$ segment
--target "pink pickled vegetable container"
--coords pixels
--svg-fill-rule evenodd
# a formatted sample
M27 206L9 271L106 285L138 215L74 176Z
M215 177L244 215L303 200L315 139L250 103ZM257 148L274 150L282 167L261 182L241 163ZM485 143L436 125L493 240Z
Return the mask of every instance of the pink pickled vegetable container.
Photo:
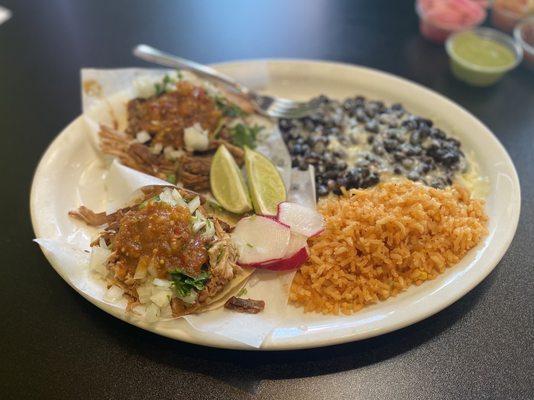
M487 4L486 1L474 0L416 0L416 11L420 20L420 33L427 39L433 42L441 44L453 33L475 27L481 24L485 19L487 15L486 8Z

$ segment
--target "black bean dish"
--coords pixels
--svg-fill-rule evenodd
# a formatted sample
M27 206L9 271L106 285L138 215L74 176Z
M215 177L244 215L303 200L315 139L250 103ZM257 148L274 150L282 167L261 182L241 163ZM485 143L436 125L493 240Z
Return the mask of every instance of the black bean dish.
M311 165L315 167L316 190L319 197L332 192L340 195L340 188L366 188L397 175L404 176L413 181L417 181L436 188L441 188L451 185L456 174L465 172L467 163L459 141L446 135L443 131L433 125L431 120L419 117L406 111L401 104L386 105L381 101L368 100L360 96L349 98L341 102L320 95L321 105L320 109L310 116L299 119L280 119L279 126L290 153L293 166L305 170Z

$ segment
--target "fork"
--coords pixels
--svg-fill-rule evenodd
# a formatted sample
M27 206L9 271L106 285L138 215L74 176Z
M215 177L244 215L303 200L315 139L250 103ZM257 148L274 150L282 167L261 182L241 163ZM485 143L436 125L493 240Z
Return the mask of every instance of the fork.
M278 118L300 118L310 114L318 108L320 104L320 99L313 99L307 102L301 102L279 97L268 96L259 94L252 90L242 85L233 79L208 66L204 65L166 53L145 44L139 44L133 50L133 54L140 59L160 65L168 67L181 69L189 71L202 78L222 84L232 92L249 100L253 106L259 113L269 117Z

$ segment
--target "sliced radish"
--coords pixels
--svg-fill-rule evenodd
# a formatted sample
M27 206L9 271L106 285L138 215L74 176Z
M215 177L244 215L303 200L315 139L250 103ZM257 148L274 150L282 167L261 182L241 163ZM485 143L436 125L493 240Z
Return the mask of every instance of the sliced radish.
M314 209L290 202L283 202L279 204L278 209L277 219L284 224L290 226L291 231L308 237L312 237L321 233L324 229L324 217Z
M291 233L290 239L284 255L282 258L259 263L248 265L250 267L274 270L279 270L277 271L296 269L308 259L309 255L307 244L307 238L301 234Z
M307 247L307 237L303 235L297 233L291 232L291 234L289 242L285 253L283 257L281 258L287 258L292 256L296 253L301 249L305 247Z
M307 246L301 248L295 253L289 257L257 264L253 266L257 268L267 269L275 271L280 271L296 269L306 262L309 257L309 252Z
M285 254L289 243L291 233L289 228L275 219L262 216L258 216L254 215L240 220L236 225L231 235L232 240L239 250L239 256L238 263L241 265L247 265L256 264L272 260L282 259Z

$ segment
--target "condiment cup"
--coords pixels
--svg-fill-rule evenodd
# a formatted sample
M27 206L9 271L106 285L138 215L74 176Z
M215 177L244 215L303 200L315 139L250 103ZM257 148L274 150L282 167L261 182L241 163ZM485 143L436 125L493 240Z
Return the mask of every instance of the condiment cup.
M524 65L534 71L534 17L531 17L521 22L515 27L514 32L514 38L520 45L523 49L524 55Z
M445 47L450 59L450 66L452 71L456 78L474 86L490 86L498 81L508 72L514 69L521 62L523 55L523 48L510 36L491 28L476 28L466 31L458 32L450 36L446 42ZM515 57L515 61L511 64L503 66L493 67L478 65L461 58L455 52L453 48L453 44L456 38L466 32L472 32L483 38L492 40L506 47L511 50Z

